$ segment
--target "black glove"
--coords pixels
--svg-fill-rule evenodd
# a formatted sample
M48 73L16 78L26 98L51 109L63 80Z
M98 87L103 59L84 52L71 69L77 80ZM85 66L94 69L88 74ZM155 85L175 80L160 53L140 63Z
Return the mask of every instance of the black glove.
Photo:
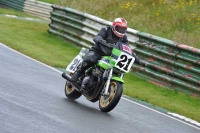
M115 48L117 46L115 44L109 43L107 44L109 48Z
M136 54L135 56L135 63L139 65L141 64L140 59Z
M148 66L148 62L145 61L141 61L140 65L144 67L147 67Z
M98 41L100 44L105 45L108 43L103 39L102 39Z

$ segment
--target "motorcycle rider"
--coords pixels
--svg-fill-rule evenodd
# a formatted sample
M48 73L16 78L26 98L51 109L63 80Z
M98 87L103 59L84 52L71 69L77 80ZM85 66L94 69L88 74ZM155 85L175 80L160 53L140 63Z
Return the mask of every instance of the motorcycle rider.
M88 54L87 54L84 56L82 64L78 66L78 67L75 73L72 75L71 80L73 82L77 81L78 78L84 73L86 69L90 68L92 66L97 63L97 62L101 57L102 56L107 56L111 55L112 49L118 41L122 41L124 43L128 45L128 40L126 34L125 36L128 26L127 21L123 18L117 18L113 21L112 25L105 28L102 28L99 32L93 39L93 40L95 43L89 50ZM138 57L133 52L133 56L136 58L135 63L140 64L140 61ZM109 46L105 46L105 44L109 44L107 43L111 44Z

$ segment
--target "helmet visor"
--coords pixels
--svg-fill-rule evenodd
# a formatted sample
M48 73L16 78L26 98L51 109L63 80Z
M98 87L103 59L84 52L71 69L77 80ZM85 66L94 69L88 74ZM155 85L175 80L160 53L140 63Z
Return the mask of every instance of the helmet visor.
M116 26L116 31L122 34L125 34L127 30L127 28L123 28L118 26Z

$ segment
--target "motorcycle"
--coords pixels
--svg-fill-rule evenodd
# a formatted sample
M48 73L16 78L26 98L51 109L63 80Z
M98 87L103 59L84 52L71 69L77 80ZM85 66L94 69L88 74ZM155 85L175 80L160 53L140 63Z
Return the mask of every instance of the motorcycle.
M72 83L71 78L71 77L76 70L79 65L83 62L83 58L85 54L86 55L89 50L85 48L82 48L79 53L66 68L66 72L64 72L61 76L67 80L66 82L64 91L67 98L73 100L78 99L81 95L85 95L86 99L92 102L96 102L99 101L99 107L102 112L108 112L114 109L118 103L122 95L123 90L123 86L124 80L123 81L124 73L128 73L132 66L136 58L132 56L132 52L131 48L127 45L121 42L119 42L112 48L112 52L111 56L102 56L102 57L94 66L87 69L83 75L79 77L77 81ZM81 91L81 86L85 91ZM104 44L109 47L110 45L108 44Z

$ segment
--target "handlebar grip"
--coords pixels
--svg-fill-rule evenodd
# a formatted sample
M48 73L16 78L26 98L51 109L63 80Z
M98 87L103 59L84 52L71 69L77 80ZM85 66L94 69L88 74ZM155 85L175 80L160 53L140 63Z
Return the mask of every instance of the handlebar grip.
M109 43L108 43L104 40L100 40L99 42L100 44L110 48L113 48L115 44Z

